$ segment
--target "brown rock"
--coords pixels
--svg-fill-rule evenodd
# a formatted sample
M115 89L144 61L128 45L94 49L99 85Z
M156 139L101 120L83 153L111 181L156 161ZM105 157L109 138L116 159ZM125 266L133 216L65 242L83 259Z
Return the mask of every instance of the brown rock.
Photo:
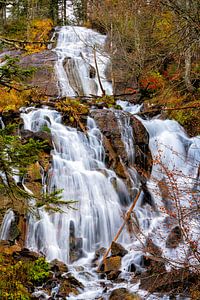
M182 268L183 269L173 270L170 272L164 271L164 272L159 270L156 272L149 274L149 272L147 272L143 273L140 277L140 288L143 289L147 290L151 293L156 292L165 292L163 293L171 292L173 289L173 295L175 295L175 289L179 290L178 291L178 294L180 294L180 290L184 289L183 288L183 285L188 283L189 282L189 278L191 275L187 268L186 269ZM186 290L185 287L184 290Z
M121 258L122 257L118 256L111 257L113 256L109 257L103 260L103 262L102 267L104 272L117 271L120 269L121 265Z
M73 295L77 295L79 294L79 290L84 288L83 284L76 279L76 278L72 276L68 276L70 277L64 279L61 283L59 294L59 296L66 297L71 293L75 294Z
M103 136L103 141L106 153L106 162L108 166L114 169L118 176L128 181L130 180L129 175L127 171L127 165L133 168L136 168L139 173L144 181L146 181L146 177L144 177L143 173L150 175L151 168L152 164L152 160L151 155L148 144L149 142L149 137L148 133L145 128L139 120L135 117L128 113L119 110L113 111L105 109L104 110L96 109L91 112L91 116L93 117ZM135 160L132 164L129 160L125 148L124 144L121 138L121 129L118 121L119 117L123 122L127 117L130 118L130 124L133 131L135 151Z
M50 267L51 271L55 272L59 272L64 273L68 272L68 266L64 263L56 259L52 260L50 263Z
M95 258L98 258L104 255L105 254L107 249L104 247L102 247L98 249L95 251Z
M128 252L122 245L113 241L111 245L111 252L112 256L121 256L121 257L125 256Z
M47 50L40 52L31 54L31 55L24 56L20 58L20 65L25 68L29 67L33 67L37 68L36 72L33 74L32 78L28 78L27 83L31 85L32 86L37 86L41 91L45 92L46 95L56 97L59 93L57 84L57 80L55 76L54 67L56 59L57 61L57 56L54 52Z
M118 270L116 271L112 271L107 275L107 279L110 280L116 280L120 274L122 272Z
M121 299L126 300L140 300L140 297L137 295L130 292L125 288L121 288L113 290L109 298L109 300L123 300Z
M143 267L147 268L150 273L160 271L160 272L165 271L165 264L163 259L162 258L162 251L158 246L157 247L149 237L146 242L146 245L144 250L149 254L142 257L142 261Z
M42 142L45 141L47 145L48 145L51 150L53 146L52 141L51 134L49 132L43 131L33 132L29 130L21 130L21 136L23 140L23 141L27 141L31 138L35 140L42 141Z

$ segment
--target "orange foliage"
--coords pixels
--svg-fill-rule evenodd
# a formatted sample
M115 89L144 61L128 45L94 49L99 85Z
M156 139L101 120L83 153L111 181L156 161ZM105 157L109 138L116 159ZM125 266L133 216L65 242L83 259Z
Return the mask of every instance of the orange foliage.
M140 86L145 89L146 89L150 92L156 92L164 88L165 84L163 77L157 72L151 72L148 74L140 80Z
M25 48L28 53L32 53L39 52L46 49L46 46L45 41L46 43L49 39L49 35L53 27L53 23L51 19L36 19L30 22L32 23L29 26L28 38L30 41L37 42L41 42L41 45L40 43L34 44L27 44L25 47Z
M5 88L1 88L0 91L0 112L2 111L15 110L26 104L28 96L30 92L31 91L27 91L19 92L13 89L9 91Z

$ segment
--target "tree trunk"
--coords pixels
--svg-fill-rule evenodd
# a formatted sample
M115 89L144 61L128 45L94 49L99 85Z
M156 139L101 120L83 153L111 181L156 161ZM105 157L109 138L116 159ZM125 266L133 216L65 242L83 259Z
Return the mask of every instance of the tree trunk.
M185 74L184 78L186 87L189 92L192 92L194 89L191 82L191 71L192 53L192 44L190 44L190 40L189 42L191 32L190 31L190 27L188 26L186 30L186 42L188 46L188 47L185 52ZM184 0L186 1L185 3L186 7L186 11L190 11L190 1L188 0ZM189 26L188 22L187 23Z
M0 3L0 25L1 27L5 26L6 22L6 0L5 3Z
M191 46L189 46L189 47L185 52L185 73L184 78L186 87L189 92L191 92L195 89L194 88L191 81L191 67L192 55Z

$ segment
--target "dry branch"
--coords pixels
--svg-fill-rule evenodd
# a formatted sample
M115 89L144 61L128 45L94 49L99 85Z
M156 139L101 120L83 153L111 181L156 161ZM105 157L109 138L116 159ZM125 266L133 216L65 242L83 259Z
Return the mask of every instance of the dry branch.
M130 217L133 210L138 200L141 193L141 189L140 189L137 194L131 206L127 212L124 218L124 222L123 223L119 229L117 233L111 243L109 247L104 255L102 260L104 261L108 255L111 249L112 242L116 242L118 239L122 231ZM98 272L100 269L100 264L97 269Z

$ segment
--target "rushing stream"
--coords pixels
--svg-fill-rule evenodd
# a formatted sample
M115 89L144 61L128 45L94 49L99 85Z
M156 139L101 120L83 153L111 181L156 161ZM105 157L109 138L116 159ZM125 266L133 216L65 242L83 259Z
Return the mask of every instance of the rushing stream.
M51 132L53 147L51 152L52 160L51 168L43 179L44 184L49 192L57 189L62 190L62 199L76 201L73 210L63 206L64 213L50 214L42 208L39 209L40 219L29 214L27 238L27 247L35 251L45 254L48 260L56 258L72 265L70 271L86 286L84 293L78 296L71 296L67 299L96 299L102 295L102 280L91 270L90 262L96 249L103 247L108 247L123 221L122 215L131 203L127 188L122 180L118 178L114 171L107 168L105 162L105 155L102 140L102 134L92 118L88 117L87 122L87 135L74 128L63 125L61 116L57 111L46 108L37 109L29 108L21 116L24 122L24 129L36 132L47 126ZM127 280L119 286L129 287L132 291L137 290L137 285L130 284L127 273L129 266L132 262L138 269L142 269L141 258L141 244L145 242L147 237L151 238L155 244L161 248L163 257L172 261L175 265L176 261L183 262L186 256L195 264L195 259L188 251L188 245L180 243L178 247L171 249L166 246L166 240L171 228L178 225L176 220L178 216L177 206L186 210L196 205L199 196L200 182L199 184L200 137L189 138L179 124L175 121L154 119L150 120L143 120L138 116L148 132L150 137L149 145L154 162L150 178L147 182L147 187L152 199L153 205L142 205L142 194L135 209L135 213L140 227L139 239L135 238L131 239L125 229L118 240L130 251L122 260L122 272L121 277ZM112 84L106 80L106 72L109 60L103 49L106 37L90 29L76 26L63 26L56 29L58 37L57 45L54 50L58 57L55 67L55 71L61 96L101 95L102 91L98 77L98 72L104 91L108 94L112 94ZM129 123L129 116L125 121L121 120L116 110L121 135L130 163L134 163L135 155L133 132ZM185 220L190 225L187 233L191 240L197 241L199 236L200 228L198 216L188 216ZM1 232L1 239L5 239L14 214L10 210L5 216ZM139 112L141 107L132 105L123 101L118 102L124 111L135 115ZM168 219L169 211L174 212L175 216L169 225ZM84 272L78 272L76 266L84 265ZM167 192L162 189L163 182L167 187ZM126 206L121 200L121 194L126 201Z

